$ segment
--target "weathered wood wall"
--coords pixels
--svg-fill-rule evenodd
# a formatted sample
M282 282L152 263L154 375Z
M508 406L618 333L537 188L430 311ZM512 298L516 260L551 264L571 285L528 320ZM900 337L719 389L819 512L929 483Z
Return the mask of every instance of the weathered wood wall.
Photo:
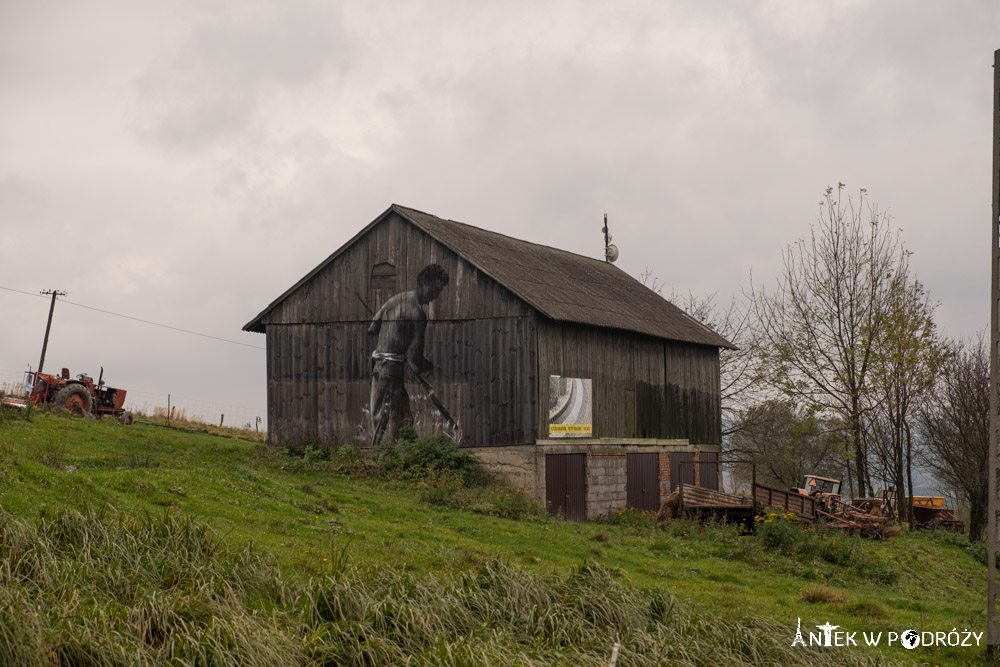
M367 231L263 317L267 341L268 404L270 441L367 442L369 430L370 356L376 340L366 334L372 315L391 295L414 288L418 272L429 263L438 263L448 271L451 281L438 298L426 307L428 318L425 352L436 368L428 379L462 430L462 444L472 446L527 444L548 435L548 376L552 374L593 379L594 437L683 438L700 445L721 443L718 350L713 347L674 342L642 334L549 320L488 276L407 221L393 213ZM415 381L407 384L419 433L436 431L433 412Z
M426 307L429 321L458 320L531 316L534 310L506 289L410 223L393 214L375 226L343 251L338 257L266 314L262 321L265 326L270 324L370 322L373 313L393 294L415 288L417 275L428 263L438 263L449 273L450 281L440 297ZM396 269L395 285L380 275L375 282L379 287L372 286L372 268L389 263Z
M540 437L548 437L548 376L555 375L593 379L593 437L688 439L693 444L721 444L720 385L717 348L669 341L636 333L554 321L539 315L537 324L538 338L538 367L537 426Z
M409 223L392 216L370 230L266 316L269 439L273 442L367 442L370 430L368 413L371 381L371 355L376 341L366 333L374 310L393 294L414 288L417 272L434 261L447 269L451 280L438 299L427 306L428 320L424 352L436 368L427 378L461 429L463 445L480 446L530 443L535 441L536 352L534 311L496 282ZM435 414L418 383L407 382L417 432L430 433L439 430ZM386 263L396 267L395 285L386 278Z

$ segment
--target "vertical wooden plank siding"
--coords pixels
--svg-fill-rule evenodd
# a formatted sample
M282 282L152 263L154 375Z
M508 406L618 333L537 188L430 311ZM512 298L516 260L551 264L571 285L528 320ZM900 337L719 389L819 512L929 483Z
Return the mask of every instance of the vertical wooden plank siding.
M538 351L537 429L543 438L548 432L548 376L553 375L593 379L593 424L595 437L687 439L692 443L721 445L721 408L717 348L664 340L636 333L562 322L556 322L540 315L536 320Z
M490 278L407 221L393 214L370 230L332 262L274 308L264 319L267 341L268 402L269 436L272 441L317 439L322 442L360 441L368 428L372 339L366 333L373 314L392 294L415 288L417 274L428 264L435 261L449 272L450 281L437 300L426 307L429 319L424 349L436 368L427 378L462 429L462 444L473 446L533 443L537 432L535 414L537 387L536 341L533 309ZM396 289L371 288L371 268L384 262L395 267ZM422 394L422 389L414 382L406 383L412 398Z
M369 401L372 340L366 333L372 315L392 294L414 288L418 272L432 261L448 270L450 281L437 300L428 305L426 352L436 368L427 378L462 429L462 444L472 446L523 444L548 435L548 378L550 374L593 379L593 424L595 437L684 438L698 444L721 444L718 349L671 341L637 333L549 320L486 275L409 222L392 213L266 314L269 437L274 441L315 438L323 442L363 440ZM395 266L395 288L372 287L372 268L384 264ZM416 383L407 383L412 396L422 393Z
M428 322L424 350L435 367L426 377L449 412L462 428L462 444L468 446L523 444L535 441L534 406L530 399L525 407L520 402L536 394L534 363L535 349L533 317ZM368 429L371 373L370 355L376 341L367 334L368 322L324 324L267 325L269 416L273 441L361 442ZM423 395L423 390L410 375L406 384L419 433L440 432L440 418Z
M415 289L417 275L428 263L437 262L449 273L450 281L441 296L427 308L430 319L443 320L475 319L533 315L532 309L498 283L485 275L419 229L395 215L390 215L343 251L341 255L271 310L262 320L263 324L321 323L371 321L371 311L376 310L395 292ZM396 291L370 289L371 267L386 261L396 267Z

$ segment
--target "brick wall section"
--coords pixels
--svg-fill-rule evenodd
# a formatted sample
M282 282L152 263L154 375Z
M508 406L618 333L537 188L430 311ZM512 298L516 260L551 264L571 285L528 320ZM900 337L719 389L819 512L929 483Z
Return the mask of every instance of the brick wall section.
M667 452L659 452L658 455L659 473L660 487L660 497L670 494L670 454Z
M593 453L586 456L586 517L592 519L624 509L626 505L626 491L627 471L625 454Z

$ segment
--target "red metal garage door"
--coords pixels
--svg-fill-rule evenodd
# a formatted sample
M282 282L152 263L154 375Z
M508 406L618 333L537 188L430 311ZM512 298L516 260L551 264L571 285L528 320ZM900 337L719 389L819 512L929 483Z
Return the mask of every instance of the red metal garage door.
M658 511L660 502L659 491L659 472L658 453L629 453L626 458L627 466L627 474L626 493L628 506L640 510Z
M545 469L546 483L546 498L550 514L555 517L561 511L565 519L575 521L584 521L586 517L585 480L585 454L560 454L558 455L546 455Z

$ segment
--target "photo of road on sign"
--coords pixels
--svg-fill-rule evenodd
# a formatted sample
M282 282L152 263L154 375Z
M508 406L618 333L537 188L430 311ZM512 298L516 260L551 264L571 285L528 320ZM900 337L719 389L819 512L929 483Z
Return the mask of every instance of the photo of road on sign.
M568 378L557 376L549 376L549 437L593 437L592 416L592 379Z

